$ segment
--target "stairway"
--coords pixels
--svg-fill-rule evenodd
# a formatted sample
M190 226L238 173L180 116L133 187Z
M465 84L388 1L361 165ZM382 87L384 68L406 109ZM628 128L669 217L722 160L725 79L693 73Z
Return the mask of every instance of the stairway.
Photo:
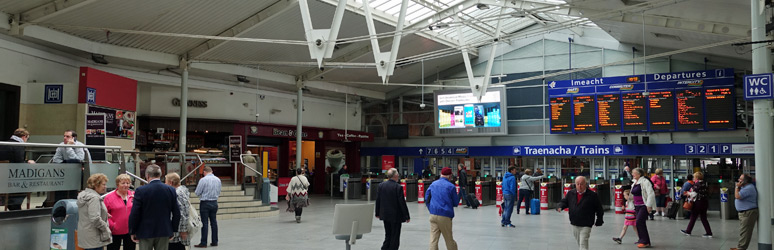
M253 196L246 196L243 190L241 190L241 186L223 185L221 189L221 194L218 200L218 206L217 219L220 220L236 219L253 218L277 216L279 215L279 210L268 205L263 205L260 200L253 200ZM189 187L191 193L190 202L199 212L199 207L200 201L194 191L196 187Z

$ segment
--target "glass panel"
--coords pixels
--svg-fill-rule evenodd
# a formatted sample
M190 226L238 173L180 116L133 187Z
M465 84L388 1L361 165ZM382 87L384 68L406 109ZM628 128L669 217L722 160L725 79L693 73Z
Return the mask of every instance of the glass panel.
M517 120L532 119L542 119L543 111L543 107L523 107L519 108L508 108L508 117L507 117L509 121Z
M519 88L507 89L506 93L507 95L507 106L515 106L534 105L538 105L543 104L543 87L530 87L528 88ZM509 115L509 119L516 119L511 117ZM524 119L532 119L530 118L521 118Z

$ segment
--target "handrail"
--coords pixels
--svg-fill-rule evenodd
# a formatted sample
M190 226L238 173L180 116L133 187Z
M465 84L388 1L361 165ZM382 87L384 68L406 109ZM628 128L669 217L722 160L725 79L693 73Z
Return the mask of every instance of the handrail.
M262 172L260 172L254 169L245 163L244 160L243 156L247 155L254 156L259 156L256 154L240 154L240 163L248 169L251 170L256 173L262 177L263 177Z
M198 162L201 163L197 166L191 171L182 178L181 177L181 182L191 175L191 174L196 173L201 166L204 166L204 163L198 154L192 153L198 158ZM190 153L183 153L186 154L192 154ZM185 159L180 159L183 160Z
M79 145L61 144L39 143L31 143L23 142L25 143L15 142L0 142L0 145L13 146L19 146L42 147L46 147L57 148L62 147L83 148L106 149L116 150L120 151L121 147L119 146L108 146L86 145Z
M136 179L137 179L146 184L149 182L140 177L135 175L130 172L126 171L125 174L126 174Z

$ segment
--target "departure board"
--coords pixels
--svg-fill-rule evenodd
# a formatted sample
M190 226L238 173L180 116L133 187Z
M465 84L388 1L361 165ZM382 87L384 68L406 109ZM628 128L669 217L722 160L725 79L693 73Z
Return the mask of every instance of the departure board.
M675 99L677 107L677 130L700 130L704 128L703 116L704 114L703 99L702 97L703 89L696 88L698 89L681 89L675 90Z
M671 131L675 130L675 106L674 108L675 100L673 91L656 91L650 92L649 99L649 116L650 130L655 131Z
M551 119L551 133L568 133L572 132L572 122L571 97L550 97Z
M597 103L598 109L597 113L598 119L598 124L597 122L599 132L620 132L622 127L621 126L621 102L619 94L608 94L604 95L597 95Z
M574 132L596 132L595 125L595 114L596 110L595 99L593 95L587 96L573 96L573 107L574 113L573 117L574 121Z
M707 88L705 91L705 110L710 110L710 112L706 112L706 129L731 129L735 128L734 122L735 118L735 105L734 96L731 88Z
M647 131L647 111L645 108L647 104L645 96L643 96L641 92L637 92L633 93L622 93L621 95L623 111L623 131Z

